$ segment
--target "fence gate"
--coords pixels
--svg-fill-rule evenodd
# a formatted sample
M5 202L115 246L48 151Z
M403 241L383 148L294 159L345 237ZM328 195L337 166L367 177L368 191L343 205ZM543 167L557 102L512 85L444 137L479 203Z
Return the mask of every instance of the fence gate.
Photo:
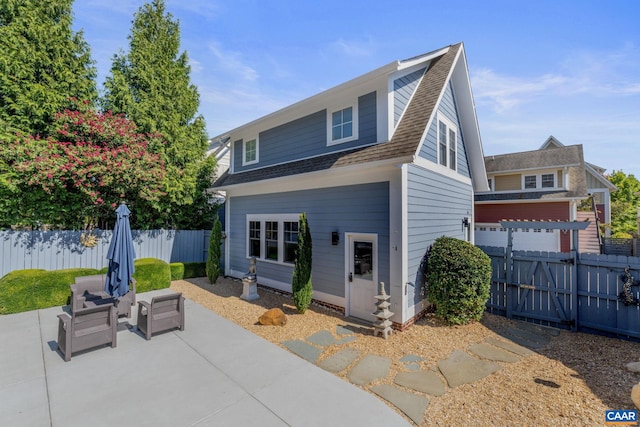
M506 293L505 300L507 318L514 316L527 319L533 319L557 326L570 326L573 331L577 330L578 299L577 284L577 266L578 230L586 228L589 223L583 222L509 221L500 221L501 225L508 230L508 243L506 255ZM520 251L515 255L512 250L512 231L519 228L559 229L573 234L571 253L524 252Z

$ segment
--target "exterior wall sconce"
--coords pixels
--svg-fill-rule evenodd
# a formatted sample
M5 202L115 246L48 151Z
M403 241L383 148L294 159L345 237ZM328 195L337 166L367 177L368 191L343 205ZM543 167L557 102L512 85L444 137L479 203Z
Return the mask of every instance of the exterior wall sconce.
M333 231L331 234L332 240L331 238L332 245L338 245L339 241L339 234L337 231Z

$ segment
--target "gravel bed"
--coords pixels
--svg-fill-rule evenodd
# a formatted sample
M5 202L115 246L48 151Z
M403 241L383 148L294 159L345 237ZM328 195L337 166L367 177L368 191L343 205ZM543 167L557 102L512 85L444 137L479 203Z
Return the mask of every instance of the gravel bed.
M445 394L437 397L425 395L430 402L422 425L429 426L507 426L520 425L543 426L592 426L604 424L604 412L608 409L635 409L630 397L631 388L640 381L640 374L627 371L626 363L640 361L640 344L601 336L563 331L543 348L515 363L502 363L499 371L474 383L446 389ZM481 321L463 326L447 326L429 314L404 332L394 331L387 340L373 336L372 328L365 323L359 324L332 310L312 304L305 314L298 314L289 296L258 287L260 298L250 302L239 298L242 292L242 282L229 278L221 278L212 286L206 277L172 282L172 289L257 335L284 348L281 343L290 340L302 340L320 331L330 331L337 339L336 326L346 326L356 332L357 340L347 345L368 354L374 354L392 359L390 373L379 381L362 388L368 391L371 385L392 384L397 373L407 371L406 364L399 361L403 356L414 355L421 356L420 369L436 369L437 362L448 357L456 349L466 351L471 345L480 343L490 337L501 338L499 331L515 326L515 322L502 317L486 313ZM281 308L288 318L286 326L262 326L257 320L267 309ZM341 350L346 345L332 345L323 349L319 362ZM348 369L337 375L346 380Z

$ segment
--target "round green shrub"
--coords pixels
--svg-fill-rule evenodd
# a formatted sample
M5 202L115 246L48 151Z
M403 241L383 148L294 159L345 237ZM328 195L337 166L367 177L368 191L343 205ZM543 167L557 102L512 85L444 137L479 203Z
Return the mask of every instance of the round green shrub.
M490 295L490 285L492 273L491 260L482 250L467 242L457 239L443 236L437 239L429 250L427 263L426 292L429 302L435 305L435 315L451 324L465 324L473 320L480 320Z

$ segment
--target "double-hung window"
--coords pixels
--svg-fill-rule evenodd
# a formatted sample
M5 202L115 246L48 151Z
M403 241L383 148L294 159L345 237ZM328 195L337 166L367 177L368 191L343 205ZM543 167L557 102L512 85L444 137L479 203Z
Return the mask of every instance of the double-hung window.
M333 111L328 110L328 145L337 144L357 139L358 135L358 117L357 104L353 104L353 105Z
M261 245L261 221L249 221L248 244L248 256L251 257L262 258Z
M542 173L544 174L528 175L524 175L523 180L523 188L526 189L554 188L556 188L556 173Z
M438 121L437 143L438 149L438 163L455 171L457 167L457 128L447 118L440 115Z
M245 140L243 143L243 163L242 161L243 166L253 164L258 162L258 140L254 138L255 139Z
M267 261L286 264L294 264L298 241L299 214L253 214L247 216L247 256Z

